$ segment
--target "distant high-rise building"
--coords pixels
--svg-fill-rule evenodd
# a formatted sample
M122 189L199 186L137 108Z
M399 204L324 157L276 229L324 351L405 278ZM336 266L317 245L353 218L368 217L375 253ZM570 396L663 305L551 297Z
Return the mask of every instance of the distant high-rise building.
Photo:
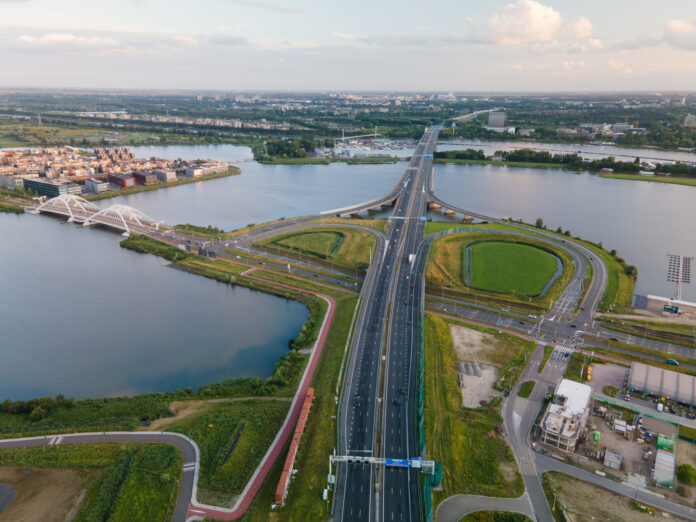
M507 116L506 112L498 111L494 112L489 112L488 127L496 127L501 128L507 126Z

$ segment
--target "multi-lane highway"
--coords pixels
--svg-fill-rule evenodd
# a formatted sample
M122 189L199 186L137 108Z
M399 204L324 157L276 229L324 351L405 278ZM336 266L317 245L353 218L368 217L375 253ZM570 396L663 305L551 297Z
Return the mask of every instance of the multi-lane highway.
M385 249L375 259L363 290L364 305L358 320L341 399L340 412L339 451L346 456L389 458L407 458L416 456L414 421L415 357L412 323L418 289L413 280L409 255L414 253L423 236L423 222L419 219L424 215L427 195L424 185L432 168L432 156L439 131L436 127L426 131L400 181L401 191L391 216ZM420 514L417 474L413 471L377 467L370 463L345 463L339 471L336 492L336 516L342 520L419 520Z

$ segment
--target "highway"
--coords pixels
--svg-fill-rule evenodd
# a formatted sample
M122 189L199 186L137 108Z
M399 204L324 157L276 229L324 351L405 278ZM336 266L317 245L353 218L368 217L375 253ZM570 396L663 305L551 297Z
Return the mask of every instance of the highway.
M416 294L411 287L409 254L414 252L423 235L423 225L419 218L424 215L426 202L424 183L432 166L432 153L436 145L438 129L427 129L400 181L402 189L392 214L385 247L375 258L363 290L364 305L358 319L340 403L339 453L343 455L367 457L407 458L416 455L413 412L415 384L413 338L413 311ZM370 463L346 463L339 469L335 501L335 514L338 519L351 521L381 519L381 511L390 518L395 513L395 520L419 520L420 514L417 475L412 471L378 469ZM387 346L384 355L382 348L386 340Z

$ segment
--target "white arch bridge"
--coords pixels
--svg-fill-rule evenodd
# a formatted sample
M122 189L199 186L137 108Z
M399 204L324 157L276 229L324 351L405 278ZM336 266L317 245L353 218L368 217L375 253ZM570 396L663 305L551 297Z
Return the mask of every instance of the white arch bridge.
M41 200L40 204L31 211L36 214L43 212L60 215L67 217L69 222L81 223L85 226L100 224L123 231L126 236L132 232L141 232L145 233L160 230L164 227L161 222L157 222L140 211L132 207L120 204L115 204L103 209L79 196L64 194L47 200Z

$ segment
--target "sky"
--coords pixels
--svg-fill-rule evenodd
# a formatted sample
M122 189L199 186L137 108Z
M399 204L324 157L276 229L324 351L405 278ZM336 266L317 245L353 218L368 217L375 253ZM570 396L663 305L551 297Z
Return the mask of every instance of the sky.
M696 0L318 0L0 0L0 86L14 87L112 89L275 90L332 91L343 90L488 92L696 90Z

